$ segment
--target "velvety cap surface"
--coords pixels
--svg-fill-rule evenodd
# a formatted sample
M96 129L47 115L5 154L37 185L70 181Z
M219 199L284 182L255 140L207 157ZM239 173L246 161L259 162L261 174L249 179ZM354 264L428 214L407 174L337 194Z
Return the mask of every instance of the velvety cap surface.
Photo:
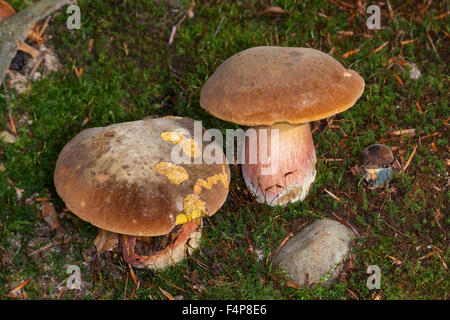
M88 129L81 132L63 148L57 160L54 176L54 181L57 192L64 201L68 209L81 218L102 229L123 234L141 236L154 236L167 234L176 224L182 224L203 216L214 214L223 204L228 194L229 178L229 167L220 148L214 148L224 159L223 164L195 164L194 160L199 158L208 144L194 139L194 121L189 118L168 118L147 119ZM172 152L175 147L180 158L191 161L187 164L172 161Z
M206 82L201 90L200 103L202 107L217 118L243 125L270 125L277 122L305 123L325 118L350 108L361 95L364 89L364 81L358 73L352 70L344 68L340 63L330 56L320 51L308 48L276 47L267 46L250 48L234 55L223 62Z
M374 144L365 148L363 152L363 164L366 165L380 166L389 165L394 161L394 157L392 152L390 148L383 144Z

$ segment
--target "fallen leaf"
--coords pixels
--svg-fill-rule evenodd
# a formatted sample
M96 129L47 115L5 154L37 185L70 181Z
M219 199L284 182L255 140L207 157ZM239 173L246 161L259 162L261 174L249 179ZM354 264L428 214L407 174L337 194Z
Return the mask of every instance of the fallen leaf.
M404 85L403 81L398 75L394 73L395 74L393 74L396 80L400 85L401 86L403 87Z
M175 298L169 293L160 287L159 288L160 290L166 297L167 298L170 300L175 300Z
M426 259L434 255L435 253L436 255L436 251L432 251L419 258L417 259L420 260Z
M6 167L0 162L0 172L2 172L6 171Z
M359 48L345 53L341 56L344 58L347 58L357 53L357 51L358 53L360 49Z
M337 34L343 36L353 36L354 34L354 32L352 31L336 31Z
M286 14L289 12L277 6L271 6L264 9L265 10L255 13L258 15L273 15Z
M131 265L128 265L129 269L129 272L132 280L136 287L138 284L138 282L135 274L133 269Z
M12 133L15 136L17 136L17 133L14 120L10 111L8 113L9 121Z
M419 101L416 101L415 105L416 105L418 112L422 114L423 112L420 105Z
M389 134L397 136L406 135L410 137L414 137L416 134L416 130L414 129L401 129L403 130L399 130L393 131Z
M55 229L57 229L61 228L61 226L58 220L58 214L55 209L52 203L48 201L43 201L41 207L41 214L43 218L47 223L50 226Z
M82 250L81 253L82 256L84 261L86 262L90 262L90 260L88 256L85 251L86 250Z
M434 141L433 143L432 141L431 145L430 145L433 151L437 151L438 149Z
M84 127L90 120L89 116L88 118L87 116L83 121L81 125L81 127Z
M11 294L7 294L6 297L14 299L21 299L19 300L26 299L27 297L27 295L25 291L24 290L21 294L17 295Z
M106 230L98 228L98 234L94 241L94 243L99 254L101 254L106 251L110 251L114 249L118 244L118 238L117 233L110 232Z
M331 192L329 191L325 188L324 191L334 199L337 201L340 201L340 198L335 195Z
M31 281L31 278L29 278L21 283L9 292L6 296L10 298L17 299L26 299L27 297L27 295L24 289Z
M361 170L358 165L356 165L352 167L351 166L350 170L353 176L356 176L357 174L361 174Z
M371 294L371 299L374 300L381 300L382 298L382 291L378 292L380 293L375 294Z
M128 56L129 53L127 44L125 43L127 42L123 42L123 48L126 56Z
M28 279L24 281L16 287L9 292L9 294L17 294L22 290L23 290L25 286L29 284L31 282L31 278Z
M359 298L353 291L348 288L346 288L346 291L349 292L349 293L353 299L358 300L359 300Z
M389 44L389 41L387 41L381 45L375 49L374 49L373 53L376 53L383 49L385 46Z
M401 45L407 45L405 44L413 43L415 40L414 39L410 39L410 40L401 41Z
M399 58L396 58L395 62L401 65L401 66L405 66L409 65L409 62L403 60Z
M36 255L45 250L51 247L58 245L62 245L71 241L73 240L71 238L67 238L67 239L60 241L52 242L54 243L49 243L38 249L30 253L29 255L32 256Z
M390 17L393 18L395 14L394 15L394 10L393 10L389 0L387 0L387 3Z
M90 40L89 38L88 49L89 54L92 50L94 45L94 39L91 38Z
M417 150L418 146L419 145L415 145L413 150L411 154L406 163L399 172L399 174L403 173L408 167L410 164Z
M444 214L441 213L440 208L437 208L434 215L434 219L439 228L445 233L445 231L441 225L440 222L441 219L444 218Z
M17 50L23 51L24 52L28 54L33 58L36 58L39 54L39 50L33 47L22 41L21 41L17 43Z
M297 289L301 288L300 287L300 286L293 282L289 281L287 281L286 284L286 286Z
M392 256L387 255L389 256L388 257L392 260L393 260L393 264L399 265L402 264L402 261Z
M432 18L433 20L445 18L446 16L450 14L450 10L449 12L446 12L436 16Z
M82 67L78 68L75 65L74 69L75 75L78 77L76 78L80 78L82 76L84 69Z
M14 187L15 189L18 201L20 201L22 199L22 195L25 190L17 187Z

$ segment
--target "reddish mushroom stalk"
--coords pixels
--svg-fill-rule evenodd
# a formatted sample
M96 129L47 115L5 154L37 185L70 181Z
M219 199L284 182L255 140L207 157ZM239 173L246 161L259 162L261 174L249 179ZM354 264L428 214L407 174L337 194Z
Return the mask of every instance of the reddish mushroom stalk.
M124 260L132 266L135 267L141 268L145 267L153 269L162 269L169 265L172 265L179 262L185 258L186 254L192 252L192 250L198 247L200 235L201 235L201 219L197 219L181 226L181 227L173 236L173 240L171 240L169 244L162 249L148 255L139 254L135 252L136 241L138 240L138 236L133 236L121 234L119 236L119 240L120 246Z
M301 201L305 198L308 193L309 189L315 178L316 170L315 168L316 160L315 150L309 123L305 124L293 125L286 123L278 123L270 126L261 126L255 127L258 137L257 144L246 143L245 148L246 161L242 166L243 176L247 187L259 203L266 203L270 205L284 205L290 202ZM261 154L261 147L259 138L261 129L267 129L267 155ZM275 129L278 133L278 145L274 146L271 138ZM258 154L258 160L256 164L248 163L253 154ZM260 156L265 157L269 161L264 161Z

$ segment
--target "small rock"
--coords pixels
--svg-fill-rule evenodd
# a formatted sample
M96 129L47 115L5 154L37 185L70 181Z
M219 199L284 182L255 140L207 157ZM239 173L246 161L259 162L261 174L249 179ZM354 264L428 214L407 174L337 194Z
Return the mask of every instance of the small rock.
M338 277L343 267L343 263L348 257L352 239L355 235L351 229L336 221L326 219L322 219L314 222L292 238L280 249L274 260L275 265L286 271L286 275L296 284L300 286L310 285L314 283L329 284Z
M1 140L5 143L15 143L16 139L16 137L7 131L3 131L1 132L0 133L0 140Z
M411 63L410 77L412 80L416 80L420 78L421 77L421 73L420 71L415 63Z
M14 89L19 93L29 93L31 89L31 87L26 77L17 71L9 70L7 72L9 78L7 82L8 86Z
M264 260L264 255L263 251L259 249L255 249L256 259L259 262L263 260Z
M37 81L42 79L42 74L39 72L34 72L31 76L31 80L33 81Z

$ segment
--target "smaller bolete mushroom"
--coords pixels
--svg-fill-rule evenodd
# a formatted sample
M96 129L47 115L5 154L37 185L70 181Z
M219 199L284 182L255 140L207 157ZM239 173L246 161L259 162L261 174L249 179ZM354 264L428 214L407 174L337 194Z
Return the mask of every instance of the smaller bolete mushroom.
M54 176L56 191L66 204L67 208L77 216L99 228L118 234L124 259L133 266L162 269L183 259L186 253L197 247L200 234L202 217L211 216L221 207L227 197L229 184L229 169L223 154L223 164L214 164L174 163L172 154L175 147L189 158L202 157L202 150L208 146L194 139L194 121L189 118L166 117L129 122L87 129L81 132L62 149L57 161Z
M382 188L386 186L393 177L393 166L392 166L394 159L393 153L389 147L383 144L373 144L364 149L363 154L363 160L362 171L364 179L367 183L367 187L370 189Z
M200 103L203 108L217 118L247 126L255 126L258 143L245 144L245 155L246 159L257 154L259 160L255 163L246 162L242 164L243 176L247 187L257 200L272 205L282 205L304 199L316 175L316 154L309 123L344 111L353 106L364 90L364 80L357 72L345 68L337 61L326 53L310 48L280 47L269 46L251 48L236 54L224 61L205 83L201 91ZM269 162L264 163L259 156L262 147L266 148ZM262 132L267 132L267 146L261 146L259 137ZM278 133L279 144L275 146L270 145L273 133ZM276 167L273 174L263 174L262 170L272 166Z

